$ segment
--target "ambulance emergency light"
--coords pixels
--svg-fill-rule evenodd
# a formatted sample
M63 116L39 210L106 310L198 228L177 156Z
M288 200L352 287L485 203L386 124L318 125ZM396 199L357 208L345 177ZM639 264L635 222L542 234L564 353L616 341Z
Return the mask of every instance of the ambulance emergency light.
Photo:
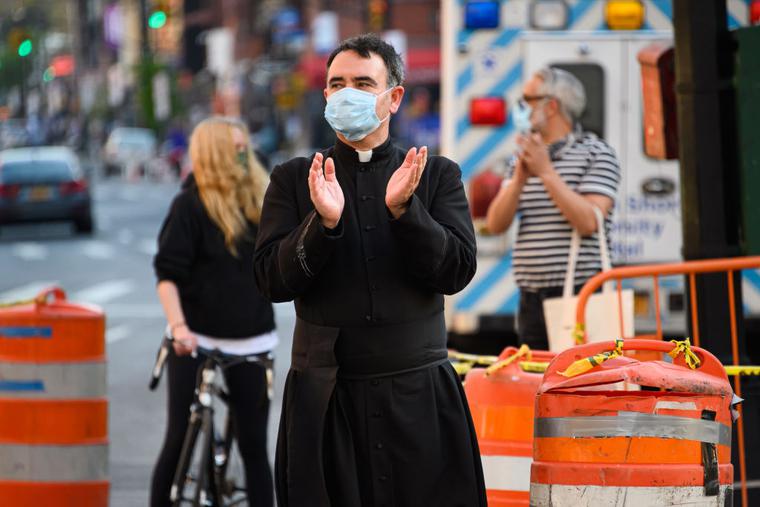
M534 0L530 6L530 24L531 28L541 30L561 30L567 28L569 20L569 5L563 0Z
M645 8L643 4L640 0L608 0L605 9L605 17L608 28L614 30L638 30L643 26L645 17Z
M476 1L467 1L465 8L465 28L470 29L481 29L498 28L500 21L500 1L495 1L474 0Z
M750 24L754 26L756 25L760 25L760 0L753 0L750 6Z
M502 97L480 97L471 99L470 104L469 118L471 125L494 126L500 126L505 124L507 115L506 102Z

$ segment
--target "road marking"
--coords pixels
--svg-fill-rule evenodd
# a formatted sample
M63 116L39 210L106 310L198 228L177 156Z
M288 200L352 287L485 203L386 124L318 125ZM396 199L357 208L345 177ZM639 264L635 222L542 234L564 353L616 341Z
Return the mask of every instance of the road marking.
M128 229L121 229L118 234L118 241L122 244L127 245L131 243L134 239L134 235L132 231Z
M53 285L57 285L59 281L37 281L9 289L1 293L0 294L0 301L7 302L29 299L35 297L43 289Z
M157 243L155 239L142 239L139 244L138 249L141 252L151 256L155 255L157 252Z
M82 246L82 253L86 256L95 259L104 260L113 258L115 254L115 250L113 246L103 241L87 241Z
M34 242L20 242L14 244L12 247L12 255L27 261L45 260L48 256L48 248L40 243Z
M131 334L131 330L130 326L126 325L121 325L108 328L106 332L106 341L108 344L117 342L129 337Z
M72 295L70 299L74 301L102 305L131 292L135 289L135 282L130 279L122 279L118 280L111 280L94 285L78 291Z

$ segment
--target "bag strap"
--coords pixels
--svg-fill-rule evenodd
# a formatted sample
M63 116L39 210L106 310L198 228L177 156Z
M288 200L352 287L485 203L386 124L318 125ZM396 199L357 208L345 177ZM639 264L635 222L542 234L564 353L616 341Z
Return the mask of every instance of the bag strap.
M581 239L578 230L574 228L572 231L571 238L567 269L563 289L563 298L568 298L573 295L575 270L579 254ZM606 234L604 222L604 218L601 211L596 205L592 205L593 210L597 221L597 234L602 267L602 271L609 271L612 267L607 245ZM604 293L613 291L609 284L605 283L603 288Z

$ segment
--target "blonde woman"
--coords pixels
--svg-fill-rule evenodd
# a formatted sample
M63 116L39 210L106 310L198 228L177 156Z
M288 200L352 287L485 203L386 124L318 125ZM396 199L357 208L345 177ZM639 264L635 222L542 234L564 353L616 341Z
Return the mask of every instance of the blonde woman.
M193 398L197 370L202 360L191 353L198 347L239 355L266 354L277 345L272 305L260 294L255 284L252 266L255 239L268 177L252 152L246 127L236 120L214 117L201 122L192 133L189 150L193 170L173 202L159 234L159 247L153 263L159 284L157 289L174 341L174 348L168 359L168 420L164 444L154 470L150 502L153 507L170 505L169 492L188 424L189 409ZM269 403L265 368L258 363L247 362L233 366L225 371L237 441L244 463L250 505L271 507L273 503L272 477L266 450L266 432Z

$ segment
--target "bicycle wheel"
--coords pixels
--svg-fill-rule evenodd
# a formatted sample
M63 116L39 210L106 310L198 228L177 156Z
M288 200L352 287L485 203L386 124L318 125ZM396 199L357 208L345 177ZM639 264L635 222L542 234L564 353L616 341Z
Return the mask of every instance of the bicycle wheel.
M170 498L174 507L180 507L185 500L183 496L187 483L193 481L188 475L192 462L197 439L203 420L200 411L194 410L191 414L188 428L182 448L178 465L171 488Z

